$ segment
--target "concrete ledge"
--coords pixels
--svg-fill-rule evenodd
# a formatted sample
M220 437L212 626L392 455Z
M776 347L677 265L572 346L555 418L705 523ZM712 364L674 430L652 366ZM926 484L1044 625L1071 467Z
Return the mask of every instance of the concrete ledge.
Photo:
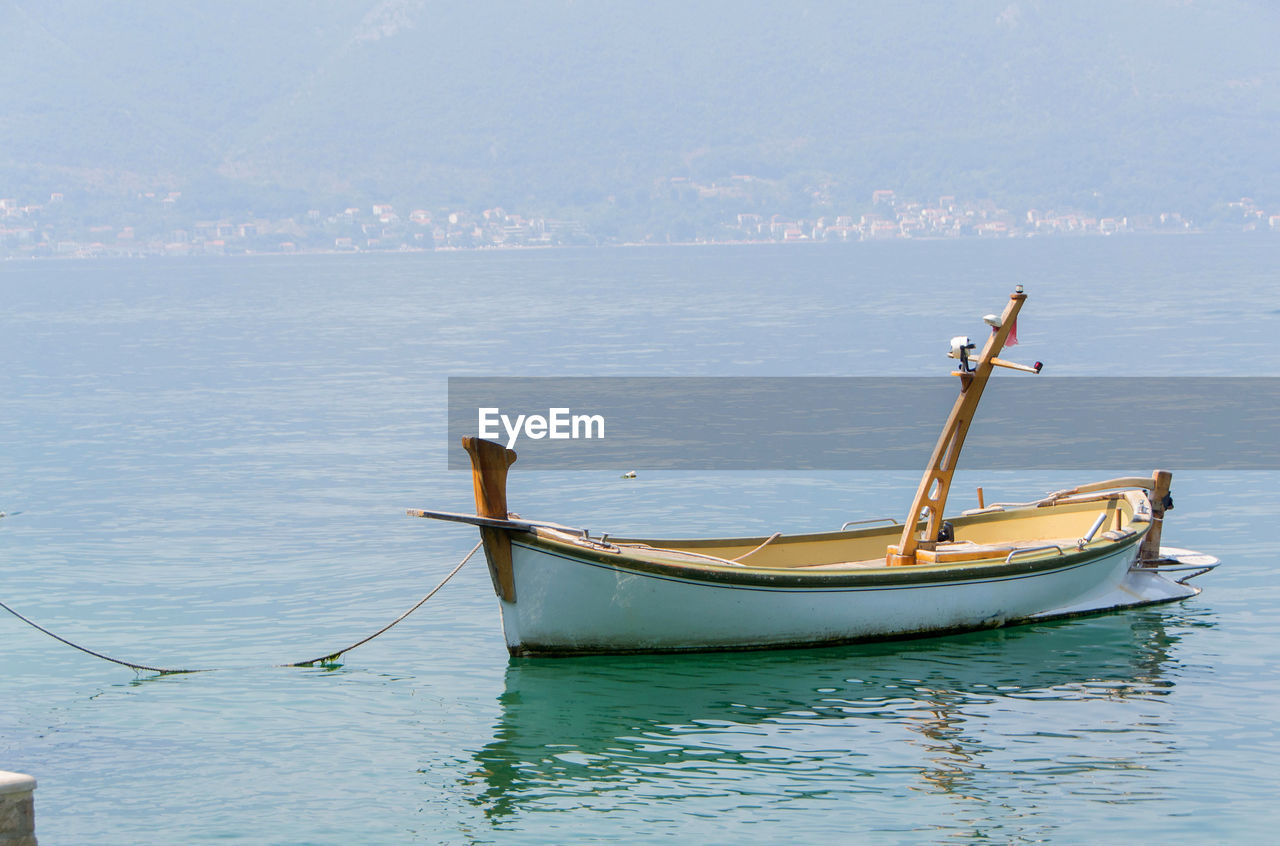
M36 779L27 775L0 770L0 795L22 792L32 792L37 786Z
M34 811L33 792L38 784L33 777L12 772L0 771L0 846L38 846L34 831Z

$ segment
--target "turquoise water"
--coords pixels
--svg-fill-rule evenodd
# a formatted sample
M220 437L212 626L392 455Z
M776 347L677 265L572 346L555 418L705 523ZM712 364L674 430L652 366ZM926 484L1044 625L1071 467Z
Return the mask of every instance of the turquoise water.
M475 542L470 530L405 518L404 507L471 510L470 478L445 469L445 378L452 375L941 375L949 336L979 331L978 316L999 309L1015 281L1029 286L1017 355L1059 375L1273 375L1280 371L1280 240L1181 237L851 245L847 248L691 248L0 265L0 576L0 600L61 634L117 657L161 666L220 667L218 672L157 678L94 660L0 614L0 767L36 775L40 843L655 842L677 835L694 842L1198 841L1266 839L1276 825L1280 612L1272 537L1280 504L1277 473L1179 472L1165 539L1224 559L1189 602L1097 618L921 641L798 652L509 661L487 572L474 561L416 615L328 669L276 668L350 644L390 621L430 589ZM520 513L618 533L668 535L820 530L863 516L901 516L915 487L916 473L653 473L625 483L617 472L523 473L514 466L509 500ZM1152 468L1082 467L1077 474L964 468L952 503L967 508L979 483L990 498L1019 499L1078 482ZM1116 424L1117 437L1142 437L1140 399Z

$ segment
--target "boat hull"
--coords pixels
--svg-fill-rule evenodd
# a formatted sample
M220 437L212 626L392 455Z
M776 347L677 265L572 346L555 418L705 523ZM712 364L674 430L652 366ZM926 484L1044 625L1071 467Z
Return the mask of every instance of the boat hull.
M1083 614L1185 598L1198 590L1132 567L1138 550L1136 541L1097 552L1076 552L1026 565L943 571L936 568L891 568L884 574L859 573L777 579L755 577L748 572L715 578L628 566L626 562L555 546L513 540L512 556L517 602L501 601L503 628L512 655L547 655L724 650L794 647L933 635Z

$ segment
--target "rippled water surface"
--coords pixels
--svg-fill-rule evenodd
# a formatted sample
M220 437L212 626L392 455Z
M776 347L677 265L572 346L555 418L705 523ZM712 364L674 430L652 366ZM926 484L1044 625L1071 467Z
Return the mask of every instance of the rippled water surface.
M0 264L0 600L65 637L134 662L218 670L176 677L138 674L75 651L0 613L0 768L35 774L40 843L655 842L678 836L691 842L1268 841L1276 825L1280 620L1273 537L1280 513L1278 473L1177 472L1166 541L1222 557L1195 600L1140 611L946 638L808 651L554 660L508 660L487 572L474 561L413 617L331 667L279 668L355 642L400 614L442 578L476 540L467 528L408 519L404 507L471 510L469 476L446 470L446 378L451 375L941 375L945 341L1000 307L1015 281L1029 286L1017 358L1045 360L1047 375L1274 375L1280 371L1280 239L1172 238L708 248ZM814 530L906 510L915 473L715 473L519 472L510 474L511 506L524 514L625 534L684 535ZM1003 500L1148 468L1084 467L1076 474L963 468L952 501L969 508L976 484ZM1141 396L1116 436L1142 438Z

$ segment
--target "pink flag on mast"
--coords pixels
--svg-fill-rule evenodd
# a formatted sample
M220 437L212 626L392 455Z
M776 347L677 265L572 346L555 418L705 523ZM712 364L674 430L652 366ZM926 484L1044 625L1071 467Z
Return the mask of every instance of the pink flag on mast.
M1015 319L1006 340L1006 346L1014 346L1018 344L1017 331L1017 323Z

